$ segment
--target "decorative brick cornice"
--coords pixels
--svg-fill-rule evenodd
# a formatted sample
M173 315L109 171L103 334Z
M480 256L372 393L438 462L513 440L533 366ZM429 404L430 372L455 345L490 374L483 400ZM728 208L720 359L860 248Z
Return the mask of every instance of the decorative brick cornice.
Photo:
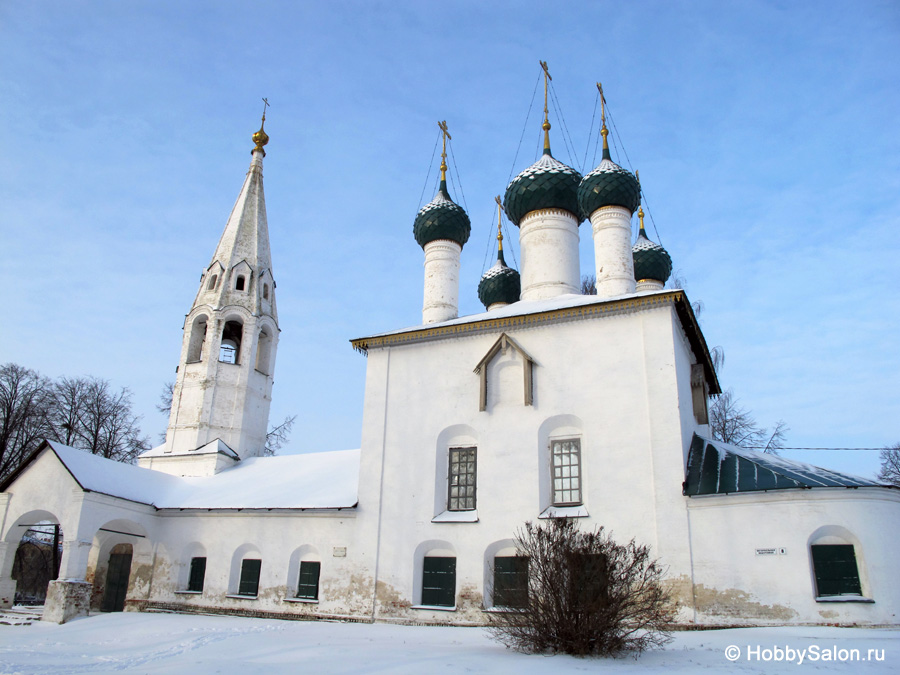
M689 342L699 362L703 363L711 394L719 394L720 390L710 354L690 304L682 290L674 290L664 292L618 299L512 316L482 319L432 327L415 328L399 332L359 338L350 341L353 348L366 355L369 349L373 349L421 343L436 340L472 336L485 333L494 333L635 312L667 306L674 306Z

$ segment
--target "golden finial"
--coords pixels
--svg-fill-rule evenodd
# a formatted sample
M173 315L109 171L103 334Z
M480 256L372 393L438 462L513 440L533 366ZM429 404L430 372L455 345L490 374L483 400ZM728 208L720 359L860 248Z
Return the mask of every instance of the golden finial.
M603 142L604 158L609 152L609 148L607 139L608 131L605 120L605 104L606 104L602 86L600 82L596 83L600 97L601 105L601 121L602 123L600 132L603 138Z
M264 128L265 117L266 108L270 106L266 98L263 98L264 106L261 124L261 126L259 130L253 134L252 139L255 144L255 149L251 152L260 151L264 157L265 156L265 152L263 148L269 141L269 136L265 133Z
M502 231L502 202L500 196L496 196L495 200L498 206L498 232L497 236L498 244L498 251L502 252L503 248L502 243L503 238Z
M442 133L443 142L440 168L441 172L441 181L446 181L446 172L447 168L446 159L447 155L446 152L446 143L448 139L452 139L449 133L446 121L439 121L438 125Z
M644 212L641 204L639 207L638 213L640 228L639 234L646 236L644 224Z
M544 72L544 113L545 117L541 128L544 130L544 151L549 154L550 149L549 132L551 128L548 117L548 83L553 80L549 73L548 66L545 61L539 61L540 64Z

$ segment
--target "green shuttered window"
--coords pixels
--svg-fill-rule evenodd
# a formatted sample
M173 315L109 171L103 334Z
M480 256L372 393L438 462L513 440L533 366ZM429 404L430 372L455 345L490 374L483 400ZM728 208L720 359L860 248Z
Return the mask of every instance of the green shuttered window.
M811 551L816 580L817 594L820 597L848 595L862 595L861 587L855 553L853 545L811 545Z
M238 595L257 596L258 592L259 581L261 565L261 560L257 559L244 559L242 562L240 582L239 584Z
M187 591L202 592L204 584L206 564L206 557L195 557L191 559L190 572Z
M494 557L494 575L493 602L494 606L516 608L525 606L528 598L528 558L519 556L511 556L507 557Z
M298 588L296 597L301 599L318 600L318 588L321 562L301 561L300 568Z
M423 561L423 583L421 604L430 606L455 607L455 579L456 557L426 557Z

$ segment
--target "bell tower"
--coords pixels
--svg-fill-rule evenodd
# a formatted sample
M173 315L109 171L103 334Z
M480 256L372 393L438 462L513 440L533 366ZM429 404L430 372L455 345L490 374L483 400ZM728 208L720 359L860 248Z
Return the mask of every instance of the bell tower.
M165 443L141 456L139 465L179 475L209 475L242 459L262 455L265 447L276 353L279 334L263 186L263 159L269 138L264 130L265 107L261 127L252 137L251 163L239 195L209 264L203 271L196 297L184 323L183 341Z

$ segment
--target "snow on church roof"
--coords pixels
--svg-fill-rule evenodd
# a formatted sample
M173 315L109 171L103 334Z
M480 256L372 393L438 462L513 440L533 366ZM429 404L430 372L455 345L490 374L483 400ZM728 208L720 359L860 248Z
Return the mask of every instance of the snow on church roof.
M445 339L469 334L530 327L548 323L574 320L673 304L679 317L686 336L699 362L703 364L710 394L715 395L721 392L709 350L684 291L679 290L644 291L608 298L601 298L595 295L566 294L543 300L519 301L498 309L436 323L405 328L351 340L351 346L365 354L369 348L406 344L438 339Z
M357 502L359 450L351 450L245 459L235 466L210 477L180 477L110 460L55 442L47 444L83 489L153 506L159 509L338 509L354 507Z
M695 434L691 444L687 466L687 473L683 493L688 496L716 494L728 494L793 488L858 487L888 487L867 479L826 469L800 462L784 459L772 454L758 452L699 436Z

